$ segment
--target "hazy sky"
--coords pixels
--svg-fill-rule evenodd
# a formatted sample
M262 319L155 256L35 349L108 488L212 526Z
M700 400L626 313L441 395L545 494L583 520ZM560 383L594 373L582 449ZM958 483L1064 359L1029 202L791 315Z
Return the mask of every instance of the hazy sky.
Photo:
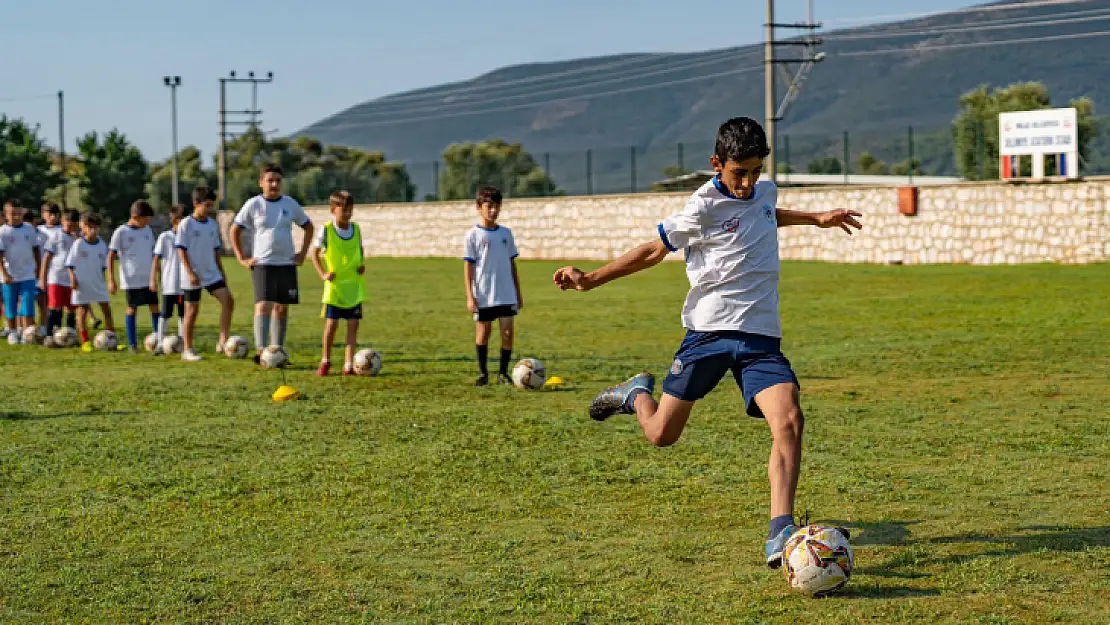
M361 0L196 0L189 2L122 0L0 0L0 32L6 53L0 76L0 113L38 123L51 146L58 142L56 90L65 90L67 151L72 152L77 135L118 127L153 160L164 159L171 151L169 89L162 84L164 74L181 75L183 84L178 91L179 146L198 145L208 159L217 142L218 79L230 70L274 71L275 83L258 87L265 129L287 134L355 103L404 90L468 78L505 65L629 52L703 50L759 42L766 4L758 0L706 4L656 0L419 0L412 2ZM943 11L974 4L963 0L814 0L816 18L834 28L927 11ZM792 21L805 18L806 0L777 0L777 20ZM228 105L232 110L250 107L249 85L232 87Z

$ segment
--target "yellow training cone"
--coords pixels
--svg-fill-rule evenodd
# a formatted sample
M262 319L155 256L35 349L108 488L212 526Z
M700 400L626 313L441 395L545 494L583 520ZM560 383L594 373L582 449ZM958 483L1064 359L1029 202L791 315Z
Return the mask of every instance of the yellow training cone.
M300 396L299 392L293 387L286 385L282 385L273 393L272 398L275 402L296 399Z
M543 387L549 387L554 388L559 387L564 385L565 383L564 379L558 376L553 376L548 378Z

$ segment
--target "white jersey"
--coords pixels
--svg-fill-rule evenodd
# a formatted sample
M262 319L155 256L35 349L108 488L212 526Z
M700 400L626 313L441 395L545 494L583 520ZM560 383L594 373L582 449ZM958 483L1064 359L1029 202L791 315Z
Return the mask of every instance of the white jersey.
M70 286L70 278L66 265L69 252L78 235L72 235L59 228L50 232L44 246L43 253L52 254L47 272L47 285Z
M180 261L179 254L175 246L176 232L169 230L160 234L155 245L154 256L161 259L161 294L166 295L182 295L180 284Z
M152 229L148 226L138 227L125 224L115 230L111 238L108 249L118 254L120 263L120 286L125 290L143 288L149 288L153 259L154 237Z
M288 196L283 196L276 200L269 200L260 194L248 200L237 214L234 223L248 232L252 237L252 255L259 265L280 266L295 265L295 251L291 229L294 224L304 228L310 221L300 204Z
M37 266L34 256L33 249L41 247L39 243L39 233L33 225L25 222L18 227L14 227L8 224L0 226L0 252L4 253L4 265L14 282L20 282L37 279L36 272Z
M180 266L179 277L181 290L189 290L210 286L224 279L216 262L221 245L220 230L216 219L209 217L202 221L190 216L179 222L175 239L175 248L185 250L193 270L200 280L201 285L194 287L183 262Z
M758 182L750 200L742 200L731 195L715 178L698 189L690 198L682 211L664 220L657 229L663 242L671 251L685 250L688 278L691 285L682 313L683 327L696 331L739 331L781 338L781 328L778 303L779 263L776 210L778 188L772 181Z
M314 233L314 246L322 250L327 250L327 231L326 227L321 227ZM350 221L347 228L341 228L337 226L333 220L330 224L335 230L338 236L344 240L348 240L354 235L354 223ZM360 249L362 244L360 240Z
M71 303L75 305L81 305L109 301L109 294L104 275L107 265L108 246L99 237L96 242L90 243L82 237L74 242L67 257L67 267L74 271L78 283L72 294Z
M507 228L499 225L492 229L476 226L467 233L464 242L464 260L475 265L473 288L473 294L480 308L488 308L496 306L514 306L518 304L517 292L513 277L513 260L519 255L512 232Z
M45 224L41 224L36 227L39 233L39 241L40 245L44 250L48 241L53 237L55 233L64 231L61 225L49 226Z

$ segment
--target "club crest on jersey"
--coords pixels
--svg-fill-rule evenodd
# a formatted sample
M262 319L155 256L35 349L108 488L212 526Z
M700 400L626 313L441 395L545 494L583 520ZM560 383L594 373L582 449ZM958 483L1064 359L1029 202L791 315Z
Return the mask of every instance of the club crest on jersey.
M683 370L684 365L681 360L676 358L672 364L670 369L670 373L677 376L681 374Z
M764 205L764 214L767 219L771 221L775 221L775 213L773 208L769 205Z
M723 222L721 226L724 231L730 233L736 232L738 230L740 221L738 217L734 217L724 222Z

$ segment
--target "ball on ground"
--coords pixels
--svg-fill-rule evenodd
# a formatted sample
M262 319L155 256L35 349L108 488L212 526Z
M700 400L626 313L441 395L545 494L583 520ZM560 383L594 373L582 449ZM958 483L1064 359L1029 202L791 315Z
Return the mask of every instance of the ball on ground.
M382 365L382 359L379 353L372 349L367 348L357 351L352 364L355 374L361 376L376 376L380 372Z
M783 573L791 589L806 595L817 597L833 593L840 589L849 581L854 565L854 555L848 538L840 529L811 525L800 529L787 540L783 550L782 567Z
M94 339L94 348L100 351L115 351L118 346L118 339L115 333L109 330L103 330L96 335Z
M146 336L143 341L144 349L148 352L152 352L156 350L159 344L157 334L151 333Z
M226 356L233 359L240 359L245 358L249 350L249 345L245 338L241 336L234 335L229 337L223 345L223 351Z
M546 370L542 362L533 358L526 358L519 361L512 370L511 377L514 385L522 389L537 390L543 387L547 378Z
M183 346L183 341L182 337L175 335L164 336L162 343L162 348L164 353L169 354L181 353Z
M56 329L53 335L54 341L57 346L61 348L76 347L79 341L79 337L78 334L74 328L66 327L61 327Z
M23 329L22 334L23 343L28 345L41 344L42 340L42 336L35 326L29 326Z
M270 345L263 350L260 356L260 365L264 368L270 369L283 367L287 364L289 359L288 354L282 346L276 345Z

